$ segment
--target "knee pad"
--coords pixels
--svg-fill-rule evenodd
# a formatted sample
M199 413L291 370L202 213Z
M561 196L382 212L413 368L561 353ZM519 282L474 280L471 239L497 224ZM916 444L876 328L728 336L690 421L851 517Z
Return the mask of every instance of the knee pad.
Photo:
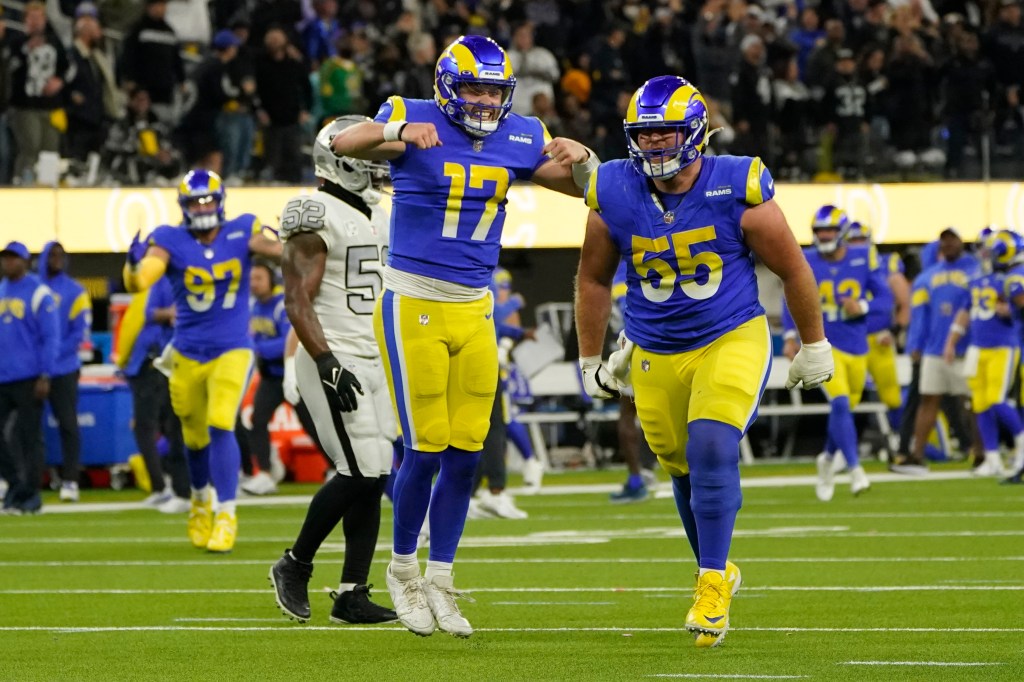
M690 473L691 503L694 511L712 515L734 512L741 507L742 501L738 464L741 432L732 425L711 420L695 420L689 424L689 438L687 448L687 459Z

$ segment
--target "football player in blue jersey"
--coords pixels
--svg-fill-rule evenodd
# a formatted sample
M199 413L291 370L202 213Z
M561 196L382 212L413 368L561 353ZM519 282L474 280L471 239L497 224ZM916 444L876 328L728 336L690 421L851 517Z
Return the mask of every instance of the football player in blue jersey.
M456 605L451 568L463 530L479 454L488 431L498 375L497 341L492 316L493 301L488 288L498 258L508 188L514 180L528 180L565 194L580 196L590 174L599 162L595 155L580 143L563 138L551 139L539 119L510 113L515 80L507 54L492 40L480 36L461 36L444 50L436 64L434 100L409 100L393 95L381 108L374 121L349 127L332 140L336 154L363 159L389 161L394 190L390 245L383 291L374 315L377 336L405 442L405 453L394 488L394 547L386 581L400 619L411 631L426 636L437 627L451 634L467 638L473 630ZM421 575L415 545L429 505L432 535L425 579ZM431 493L431 481L438 464L441 470Z
M944 360L951 364L955 361L957 345L967 335L969 343L964 359L964 371L971 394L971 403L984 453L984 460L972 473L981 476L1003 476L1004 469L999 447L1000 424L1014 437L1017 455L1014 462L1024 461L1024 428L1019 414L1009 400L1009 394L1019 362L1020 339L1009 301L1012 290L1020 291L1021 283L1016 274L1011 282L1006 272L1024 252L1024 240L1014 233L1007 230L993 234L983 246L982 253L988 267L970 282L970 289L961 293L957 312L947 338L943 355Z
M920 402L914 422L913 451L909 454L900 453L890 465L892 472L923 476L928 471L924 459L924 450L938 413L940 403L944 395L952 395L962 399L970 395L963 373L963 355L966 349L967 337L962 337L954 350L955 360L947 363L943 358L947 337L964 293L970 291L970 282L978 273L978 260L965 252L962 238L954 228L946 228L939 234L941 260L920 275L915 281L911 299L914 344L908 343L908 350L921 356L919 388ZM969 433L961 429L961 447L969 447ZM956 419L956 413L947 412L947 418Z
M1020 314L1024 309L1024 236L1008 231L999 232L1002 236L989 241L988 255L994 266L1006 270L1003 295L1010 305L1018 334L1024 333L1024 323ZM1019 484L1024 483L1024 455L1018 441L1014 459L1009 468L1011 475L1003 482ZM1024 404L1024 383L1021 383L1020 393L1017 397L1018 408ZM1020 367L1020 380L1024 382L1024 365Z
M855 496L869 489L870 483L859 461L857 434L852 412L860 402L867 377L867 316L876 300L885 311L890 309L885 275L878 262L877 253L873 246L851 246L846 242L851 222L845 212L831 204L818 209L812 220L813 246L804 251L816 278L824 321L825 332L832 344L836 371L832 379L822 386L830 402L830 409L825 450L818 456L816 494L821 501L830 501L834 493L832 458L836 450L841 452L851 473L851 490ZM784 308L783 317L786 334L785 355L793 359L798 349L798 334L788 313L788 308Z
M698 89L681 77L663 76L648 80L631 98L624 123L630 159L605 163L592 175L585 194L589 215L578 273L575 306L584 386L592 397L615 398L620 385L600 356L610 313L612 278L621 258L627 258L625 334L633 349L628 365L638 413L647 441L672 479L677 508L700 568L693 605L686 616L685 627L695 634L698 648L718 645L728 629L731 599L740 582L738 568L727 562L740 496L739 442L755 416L771 365L771 337L764 310L760 305L754 267L755 255L783 280L804 345L791 365L787 385L815 388L834 374L831 347L824 335L814 278L774 198L774 181L759 158L703 155L710 135L707 106Z
M228 220L224 212L225 190L219 175L200 169L187 172L177 190L184 223L157 227L143 243L137 234L128 252L123 281L129 291L142 291L153 285L166 273L172 286L177 312L175 333L169 348L170 379L169 386L173 410L181 420L183 437L188 454L192 493L187 533L193 545L211 552L231 552L237 535L236 498L241 454L234 435L235 421L253 363L253 353L249 330L250 271L253 254L280 259L282 244L267 235L256 216L247 213Z
M892 331L893 327L899 333L907 329L910 316L910 284L906 278L904 264L898 253L878 254L879 263L885 275L887 287L886 296L871 300L867 318L868 347L867 367L881 401L889 408L888 421L893 428L898 428L902 402L902 395L896 367L897 340ZM873 243L871 227L855 220L851 225L847 236L848 244L855 246L868 246Z

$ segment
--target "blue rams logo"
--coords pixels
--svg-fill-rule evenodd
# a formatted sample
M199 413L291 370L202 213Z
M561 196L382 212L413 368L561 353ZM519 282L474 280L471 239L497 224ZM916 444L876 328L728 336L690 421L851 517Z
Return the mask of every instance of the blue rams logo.
M641 363L641 367L642 371L646 373L650 370L650 362L648 359L644 359Z

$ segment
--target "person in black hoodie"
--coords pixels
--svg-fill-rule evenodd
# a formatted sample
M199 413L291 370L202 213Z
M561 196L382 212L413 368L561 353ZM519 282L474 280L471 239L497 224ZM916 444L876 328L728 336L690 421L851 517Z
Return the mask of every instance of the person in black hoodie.
M870 115L868 108L868 92L858 73L853 51L846 47L837 51L833 77L826 85L824 98L822 102L822 114L828 133L834 138L833 157L836 170L847 177L862 175Z
M257 56L255 69L257 92L261 107L256 113L263 130L266 169L270 175L269 179L297 183L301 181L303 162L301 150L302 126L309 120L313 94L307 70L298 51L289 41L287 34L281 27L271 26L264 37L264 50Z
M56 36L48 29L44 4L30 1L24 8L25 34L11 42L11 126L18 149L14 173L23 180L31 180L34 176L33 168L41 151L57 152L59 148L61 131L57 126L61 120L62 92L69 74L69 65L65 51Z
M946 177L953 179L963 178L964 149L970 140L975 139L982 125L983 103L987 97L990 101L995 89L995 78L993 65L979 55L979 40L977 34L966 29L957 36L954 56L941 68L940 87L943 94L944 122L949 132L947 158L945 170Z
M74 74L65 89L68 122L67 141L67 152L70 157L83 162L91 152L99 152L106 138L106 124L103 97L103 78L93 60L93 50L97 49L102 38L102 32L98 20L94 16L84 15L76 19L74 27L74 41L69 54Z
M150 94L154 112L165 121L171 118L175 90L181 87L185 80L184 66L179 51L178 39L172 28L164 19L167 7L167 0L146 0L145 13L132 27L125 39L120 64L120 75L124 89L130 91L140 87Z

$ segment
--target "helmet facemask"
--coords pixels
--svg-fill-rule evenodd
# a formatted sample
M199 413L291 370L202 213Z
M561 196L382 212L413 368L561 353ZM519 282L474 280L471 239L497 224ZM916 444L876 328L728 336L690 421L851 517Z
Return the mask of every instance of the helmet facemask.
M707 117L695 118L687 122L667 122L655 121L624 124L630 158L638 169L649 178L666 180L674 176L699 158L707 133ZM663 133L663 138L674 139L675 143L670 146L644 150L638 140L645 132L654 133L655 131Z

